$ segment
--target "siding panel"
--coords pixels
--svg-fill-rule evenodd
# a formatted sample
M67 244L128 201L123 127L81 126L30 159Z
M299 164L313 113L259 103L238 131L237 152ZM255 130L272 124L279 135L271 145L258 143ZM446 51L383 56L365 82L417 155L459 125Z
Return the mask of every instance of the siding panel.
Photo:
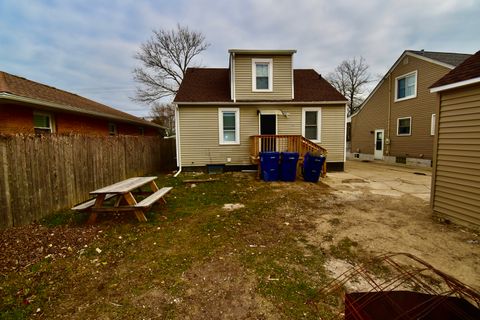
M432 190L432 206L434 213L447 217L459 223L480 226L480 85L475 87L468 87L442 92L439 119L436 168Z
M236 100L292 100L292 56L276 56L272 57L266 56L236 55L235 60L235 78ZM252 58L273 58L273 92L252 92Z

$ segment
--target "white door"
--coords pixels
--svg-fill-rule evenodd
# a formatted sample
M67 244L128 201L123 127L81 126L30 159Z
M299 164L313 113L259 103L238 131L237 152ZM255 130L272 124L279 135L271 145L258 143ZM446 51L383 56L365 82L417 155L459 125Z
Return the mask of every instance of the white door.
M383 160L384 140L384 130L382 129L378 129L376 130L375 131L375 144L374 155L374 159Z

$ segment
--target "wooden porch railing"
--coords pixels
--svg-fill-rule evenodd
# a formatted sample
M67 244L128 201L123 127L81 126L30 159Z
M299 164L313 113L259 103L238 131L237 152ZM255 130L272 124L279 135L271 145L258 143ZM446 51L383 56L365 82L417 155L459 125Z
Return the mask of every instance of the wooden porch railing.
M263 151L290 152L298 152L300 157L300 163L303 163L303 156L308 152L319 153L325 156L327 155L327 150L319 145L307 139L300 135L256 135L250 136L251 144L250 156L252 164L259 164L259 153ZM325 161L322 170L322 176L326 176L326 163Z

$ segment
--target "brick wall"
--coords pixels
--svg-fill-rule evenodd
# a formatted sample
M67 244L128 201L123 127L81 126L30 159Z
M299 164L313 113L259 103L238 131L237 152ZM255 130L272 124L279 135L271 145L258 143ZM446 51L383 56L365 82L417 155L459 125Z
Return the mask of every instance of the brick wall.
M33 112L31 109L22 107L17 105L0 105L0 134L25 133L34 133L33 126Z
M68 113L48 112L25 106L14 104L0 104L0 134L34 133L33 122L33 115L34 111L39 111L51 114L54 120L55 132L61 134L73 133L100 136L109 135L109 123L115 123L117 127L117 135L141 135L141 125L126 123L99 118ZM143 126L144 135L154 136L159 134L159 131L155 128Z

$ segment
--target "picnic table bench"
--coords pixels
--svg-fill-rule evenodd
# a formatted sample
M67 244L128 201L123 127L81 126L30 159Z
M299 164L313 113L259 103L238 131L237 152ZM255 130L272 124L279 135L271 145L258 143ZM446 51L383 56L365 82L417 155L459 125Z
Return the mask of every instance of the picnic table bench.
M133 177L90 192L95 198L88 200L73 207L72 210L81 211L90 210L90 215L88 223L94 223L98 212L116 212L125 211L134 212L139 221L147 221L144 212L156 202L161 199L166 204L164 197L173 187L164 187L159 189L155 182L156 176L150 177ZM114 205L110 206L105 205L105 201L116 197ZM137 203L136 195L147 195L147 197ZM148 184L150 191L146 192L140 189Z

